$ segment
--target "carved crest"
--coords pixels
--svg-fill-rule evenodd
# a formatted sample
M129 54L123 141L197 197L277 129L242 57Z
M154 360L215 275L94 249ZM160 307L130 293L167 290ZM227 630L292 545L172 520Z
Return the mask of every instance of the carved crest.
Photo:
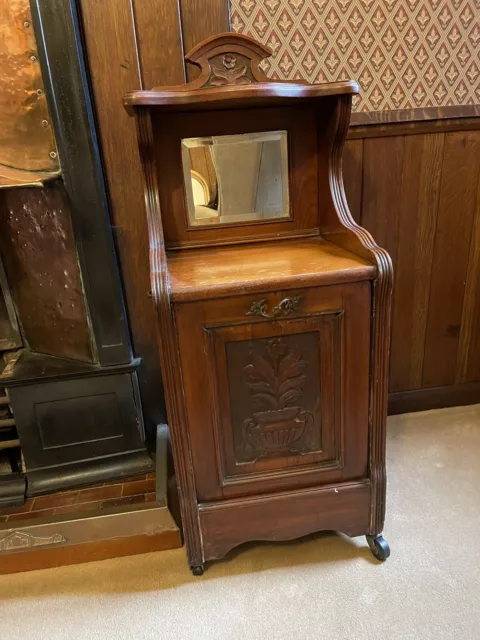
M201 68L201 76L193 82L195 88L214 87L230 85L239 85L250 84L254 82L264 82L268 80L258 66L263 60L271 55L271 51L251 38L240 34L229 33L221 36L216 36L205 41L190 51L186 57L187 61Z
M246 62L244 57L231 54L226 54L213 58L210 62L211 74L208 82L212 86L236 85L243 84L250 84L252 80L248 73L248 61Z
M242 426L245 444L256 458L261 457L301 452L303 440L308 429L313 425L314 417L311 412L305 410L300 406L306 379L305 370L307 365L299 349L294 346L290 347L280 338L271 339L264 350L254 349L250 350L250 363L244 369L244 377L253 399L254 404L259 410L245 420Z

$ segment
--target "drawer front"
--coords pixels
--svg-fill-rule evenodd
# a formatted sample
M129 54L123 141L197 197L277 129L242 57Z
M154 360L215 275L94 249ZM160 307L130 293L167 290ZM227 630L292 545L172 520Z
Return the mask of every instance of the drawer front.
M199 501L207 501L366 477L367 470L369 349L370 331L370 283L351 284L281 292L259 296L240 296L207 301L177 304L175 308L189 436Z

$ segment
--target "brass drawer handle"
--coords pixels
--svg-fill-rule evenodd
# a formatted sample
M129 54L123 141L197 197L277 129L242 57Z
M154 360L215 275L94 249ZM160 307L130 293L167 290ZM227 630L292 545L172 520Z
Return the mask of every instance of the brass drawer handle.
M246 315L259 316L267 318L274 318L283 316L287 316L294 312L298 309L300 302L300 296L296 297L288 298L284 299L269 312L268 311L268 304L266 299L263 299L253 302L250 308L246 313Z

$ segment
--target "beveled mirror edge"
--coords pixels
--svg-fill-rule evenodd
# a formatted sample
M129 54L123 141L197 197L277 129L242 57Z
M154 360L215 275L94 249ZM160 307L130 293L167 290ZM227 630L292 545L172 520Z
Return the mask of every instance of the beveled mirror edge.
M293 221L293 210L290 198L289 133L287 129L281 130L269 130L236 134L191 137L181 138L181 145L183 184L185 197L187 221L187 229L190 231L254 225L288 221ZM196 218L197 206L194 200L193 183L193 176L196 172L193 167L190 149L206 147L213 147L226 145L245 144L256 141L263 143L268 142L276 142L280 143L281 212L270 214L267 210L259 211L240 211L236 213L222 214L220 208L216 209L212 208L212 218L219 218L214 222L201 223L202 218ZM260 154L257 179L259 178L263 159L263 149ZM212 158L213 168L217 170L216 185L219 181L219 168L214 166L216 161ZM258 181L255 188L255 198L258 198ZM221 193L217 192L217 199L221 200ZM234 220L235 215L244 219ZM260 217L252 217L256 215Z

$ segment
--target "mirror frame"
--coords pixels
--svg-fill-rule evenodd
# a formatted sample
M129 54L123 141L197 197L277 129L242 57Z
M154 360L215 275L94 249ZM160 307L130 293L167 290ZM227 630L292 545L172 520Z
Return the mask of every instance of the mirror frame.
M320 128L326 127L331 115L329 105L325 104L325 117L319 118L319 107L312 104L293 107L255 108L244 110L151 113L154 139L162 140L161 145L156 145L154 149L166 249L182 248L242 241L258 240L296 235L318 235L318 199L319 195L318 172L319 155L317 145ZM187 207L187 194L182 160L181 139L188 138L255 133L269 131L287 131L290 217L244 222L235 222L218 225L190 225Z

